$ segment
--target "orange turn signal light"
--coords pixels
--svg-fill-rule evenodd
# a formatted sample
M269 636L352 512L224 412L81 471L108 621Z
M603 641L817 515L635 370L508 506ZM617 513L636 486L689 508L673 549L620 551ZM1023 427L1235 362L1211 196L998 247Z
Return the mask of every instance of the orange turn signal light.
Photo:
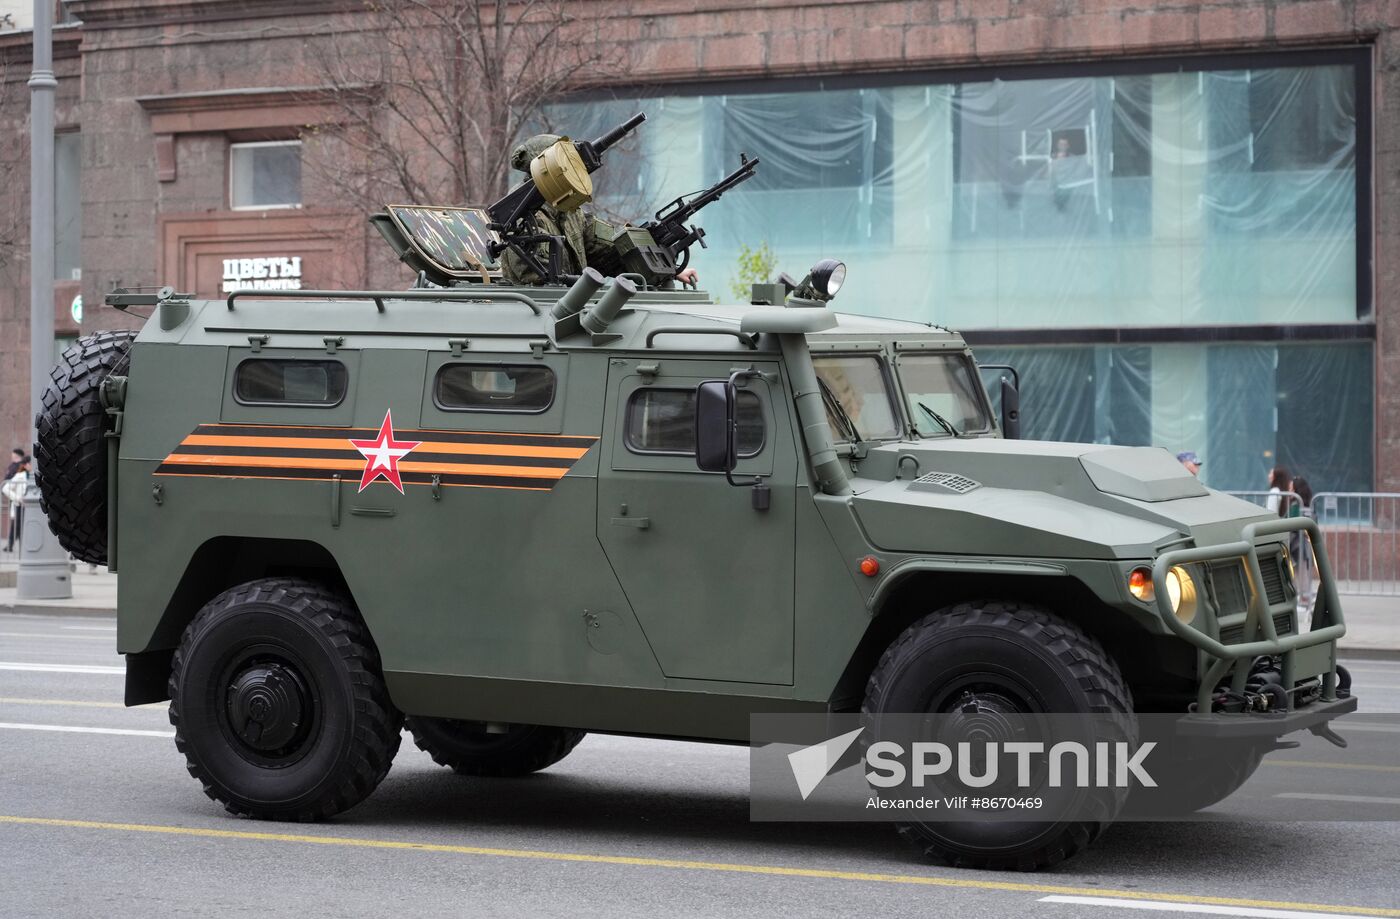
M870 577L876 576L880 570L879 560L872 556L866 556L859 561L859 569L863 575Z
M1133 568L1128 577L1128 588L1131 595L1143 602L1152 602L1155 598L1155 591L1151 569L1144 567Z

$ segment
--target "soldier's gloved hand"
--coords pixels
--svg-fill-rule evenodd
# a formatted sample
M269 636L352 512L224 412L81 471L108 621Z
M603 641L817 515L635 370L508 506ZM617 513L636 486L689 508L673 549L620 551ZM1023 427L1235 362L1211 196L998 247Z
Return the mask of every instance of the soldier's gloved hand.
M698 272L693 268L687 268L676 274L676 280L689 287L694 288L698 287Z

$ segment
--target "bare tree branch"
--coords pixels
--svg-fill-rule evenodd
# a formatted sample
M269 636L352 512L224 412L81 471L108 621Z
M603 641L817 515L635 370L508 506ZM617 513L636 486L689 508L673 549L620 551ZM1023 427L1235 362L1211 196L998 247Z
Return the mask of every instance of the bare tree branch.
M509 180L509 152L526 126L543 123L544 107L570 89L600 82L618 72L616 44L601 40L601 28L570 14L566 0L363 0L361 20L354 29L330 32L311 49L336 102L336 126L310 132L319 142L308 149L308 167L332 193L353 206L372 209L387 202L488 204L506 190Z

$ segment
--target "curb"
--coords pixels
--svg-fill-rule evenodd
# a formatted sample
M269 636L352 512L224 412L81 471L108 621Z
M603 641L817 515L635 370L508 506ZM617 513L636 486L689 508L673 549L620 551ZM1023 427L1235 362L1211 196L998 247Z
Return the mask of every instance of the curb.
M42 604L0 604L0 615L15 615L61 617L115 618L116 610L112 608L90 607L77 606L73 607Z

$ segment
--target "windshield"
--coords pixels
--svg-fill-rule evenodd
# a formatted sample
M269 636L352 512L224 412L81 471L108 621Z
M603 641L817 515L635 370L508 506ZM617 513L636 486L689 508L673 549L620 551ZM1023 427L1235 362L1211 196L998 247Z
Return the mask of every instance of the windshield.
M969 358L961 352L902 354L899 363L899 371L904 390L909 401L909 415L920 436L950 436L987 432L991 427L979 381Z
M857 439L887 439L899 437L899 431L893 402L881 361L876 356L815 356L813 362L819 379L837 405L827 404L827 419L834 439L839 442Z

